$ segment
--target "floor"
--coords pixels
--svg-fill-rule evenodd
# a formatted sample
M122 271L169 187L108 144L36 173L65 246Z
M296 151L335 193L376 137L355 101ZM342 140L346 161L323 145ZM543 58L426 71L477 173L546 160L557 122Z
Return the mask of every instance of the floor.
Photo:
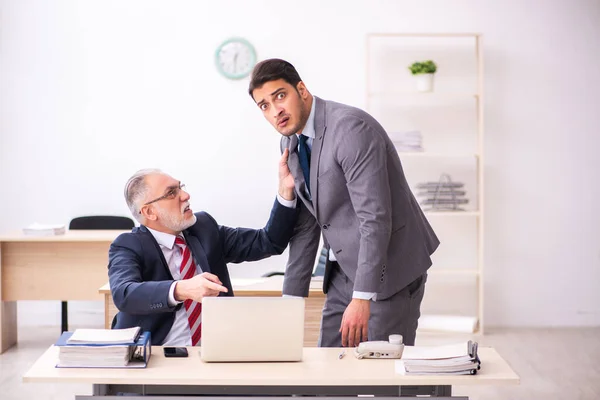
M600 399L600 328L578 328L576 329L489 329L485 336L473 338L482 346L494 346L501 355L506 359L521 378L521 385L506 387L484 387L470 386L454 387L453 395L469 395L471 400L528 399L567 399L596 400ZM21 377L39 356L56 340L59 331L59 326L19 329L19 344L0 356L0 399L5 400L35 399L40 400L73 400L75 394L92 394L90 385L72 384L53 385L49 384L23 383ZM467 336L452 336L435 334L421 334L417 339L417 345L440 344L464 340ZM481 366L485 369L485 359Z

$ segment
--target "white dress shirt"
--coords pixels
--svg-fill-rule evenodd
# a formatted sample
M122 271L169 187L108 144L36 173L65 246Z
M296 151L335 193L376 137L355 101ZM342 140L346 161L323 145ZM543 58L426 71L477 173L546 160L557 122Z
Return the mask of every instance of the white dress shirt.
M313 97L313 101L310 113L305 126L303 130L296 135L302 134L308 138L306 142L312 154L312 147L313 143L316 133L314 124L315 106L316 102ZM356 291L353 291L353 298L361 299L366 300L376 300L376 293ZM334 252L330 248L328 257L330 261L337 261L335 257ZM308 192L306 194L312 202L312 198Z
M169 292L168 300L170 308L176 306L179 302L174 299L174 291L177 281L182 279L180 270L182 259L182 253L179 247L174 245L176 236L168 233L161 232L148 228L148 229L155 238L161 249L170 271L175 281L171 286ZM176 311L175 318L173 325L165 338L163 345L168 346L192 346L191 334L186 309L182 306ZM200 266L196 265L196 274L202 274Z

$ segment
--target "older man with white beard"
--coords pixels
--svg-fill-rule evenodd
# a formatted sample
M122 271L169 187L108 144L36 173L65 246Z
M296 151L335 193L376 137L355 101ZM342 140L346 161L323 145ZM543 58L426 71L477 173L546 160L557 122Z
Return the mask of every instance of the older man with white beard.
M283 253L292 235L298 212L295 199L293 178L287 170L287 151L280 160L279 191L268 222L263 229L234 228L220 225L206 212L193 213L189 203L190 197L181 182L158 170L140 170L128 180L125 189L125 197L132 214L142 224L130 233L121 234L110 246L108 272L113 300L120 312L115 316L114 328L141 326L142 331L151 331L152 345L185 346L194 346L200 343L202 299L206 296L234 296L226 264L257 260Z

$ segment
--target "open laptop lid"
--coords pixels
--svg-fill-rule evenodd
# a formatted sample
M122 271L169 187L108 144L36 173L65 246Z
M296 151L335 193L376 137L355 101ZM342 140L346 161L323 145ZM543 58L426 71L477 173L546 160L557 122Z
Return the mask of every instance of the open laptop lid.
M203 299L202 308L202 332L200 353L202 361L211 362L222 362L301 361L304 341L304 298L286 297L209 297Z

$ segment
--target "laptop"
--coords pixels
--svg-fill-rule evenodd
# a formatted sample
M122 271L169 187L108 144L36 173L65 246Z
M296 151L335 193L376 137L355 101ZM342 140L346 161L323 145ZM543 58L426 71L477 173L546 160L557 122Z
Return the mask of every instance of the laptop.
M301 361L303 351L305 298L285 297L204 297L202 304L202 331L200 352L201 360L207 362L270 362Z

